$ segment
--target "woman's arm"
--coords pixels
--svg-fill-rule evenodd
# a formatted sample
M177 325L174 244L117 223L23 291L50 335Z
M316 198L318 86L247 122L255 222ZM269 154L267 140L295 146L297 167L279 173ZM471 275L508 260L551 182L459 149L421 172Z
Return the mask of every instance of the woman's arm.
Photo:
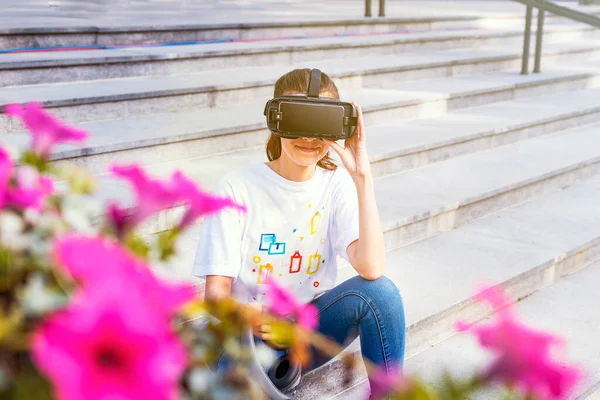
M232 299L231 296L231 291L233 279L232 277L215 275L210 275L206 277L205 296L205 300L208 305L212 306L217 305L219 301Z
M384 238L376 205L373 179L370 174L363 177L354 179L358 197L359 229L359 239L349 245L347 251L350 262L361 277L370 280L374 280L383 275L385 268L385 258L386 254Z
M344 148L333 141L327 141L340 157L345 167L353 179L358 199L359 227L359 239L350 244L347 249L349 261L362 278L372 280L379 278L384 272L386 255L384 239L375 199L374 183L368 158L362 110L358 104L354 103L358 114L358 120L356 132L351 138L346 140Z

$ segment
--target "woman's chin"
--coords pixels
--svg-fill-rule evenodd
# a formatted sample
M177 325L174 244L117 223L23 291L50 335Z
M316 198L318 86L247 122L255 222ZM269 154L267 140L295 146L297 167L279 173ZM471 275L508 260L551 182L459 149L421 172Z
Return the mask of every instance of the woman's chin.
M295 163L301 166L303 166L307 167L312 166L318 163L318 162L322 157L317 156L301 155L297 155L294 158Z
M316 164L320 159L324 157L325 154L322 154L322 152L308 152L300 150L295 150L293 159L296 163L303 166L310 166Z

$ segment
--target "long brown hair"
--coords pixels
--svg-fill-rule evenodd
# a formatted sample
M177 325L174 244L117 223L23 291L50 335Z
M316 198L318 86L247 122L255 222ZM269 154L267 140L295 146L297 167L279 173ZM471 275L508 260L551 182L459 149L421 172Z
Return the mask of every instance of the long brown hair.
M307 93L310 81L311 69L296 69L289 72L278 79L275 85L274 92L274 97L282 96L285 94L303 94ZM281 138L275 134L271 133L266 145L266 151L269 162L278 159L281 155L282 149ZM339 99L339 93L337 88L333 81L324 73L322 73L320 91L321 94L325 93L329 96ZM328 153L316 163L320 167L329 170L335 170L337 166Z

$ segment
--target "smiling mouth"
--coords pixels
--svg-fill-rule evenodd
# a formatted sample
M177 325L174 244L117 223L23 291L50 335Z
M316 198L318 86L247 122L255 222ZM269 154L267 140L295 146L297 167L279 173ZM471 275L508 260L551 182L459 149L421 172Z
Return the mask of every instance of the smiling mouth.
M295 146L302 151L307 152L314 152L318 151L318 148L310 148L298 146Z

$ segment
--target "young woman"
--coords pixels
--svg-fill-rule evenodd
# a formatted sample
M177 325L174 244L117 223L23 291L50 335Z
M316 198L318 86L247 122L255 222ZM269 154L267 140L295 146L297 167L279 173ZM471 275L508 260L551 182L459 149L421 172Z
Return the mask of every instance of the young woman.
M393 282L383 276L386 252L375 199L374 184L366 149L365 130L360 107L355 104L358 110L357 132L342 146L332 141L308 138L287 139L271 134L266 149L269 161L229 173L220 181L217 191L247 206L247 214L226 210L206 219L194 263L193 274L206 279L206 301L215 301L229 296L260 309L265 295L265 279L270 276L305 303L312 302L319 310L319 331L344 345L359 335L362 356L390 371L395 367L401 367L404 355L405 335L404 311L399 291ZM298 69L285 74L275 84L274 96L308 93L311 69ZM337 256L346 259L359 275L336 285ZM339 98L337 87L326 74L322 74L320 96ZM269 326L255 326L255 335L266 341L271 339ZM329 155L330 147L338 154L345 168L338 168ZM312 368L322 365L327 359L315 359Z

